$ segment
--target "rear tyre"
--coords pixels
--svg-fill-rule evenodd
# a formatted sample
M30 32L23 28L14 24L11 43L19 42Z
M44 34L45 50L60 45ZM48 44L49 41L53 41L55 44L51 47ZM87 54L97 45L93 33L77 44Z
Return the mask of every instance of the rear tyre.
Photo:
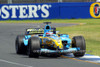
M84 56L86 49L86 45L85 40L83 36L75 36L74 38L73 36L72 45L73 49L75 46L76 48L79 47L80 49L80 51L73 53L75 57L80 57Z
M40 54L40 39L37 37L31 37L28 42L28 55L31 59L33 57L38 58Z
M24 44L23 41L24 35L19 35L16 37L15 46L17 55L18 54L25 54L27 50L27 48Z

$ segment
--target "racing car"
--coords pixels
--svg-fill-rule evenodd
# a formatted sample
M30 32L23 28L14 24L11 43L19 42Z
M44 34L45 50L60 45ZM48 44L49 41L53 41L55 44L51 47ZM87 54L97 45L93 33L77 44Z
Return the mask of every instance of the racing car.
M19 35L17 36L15 41L16 53L19 54L27 53L29 57L35 57L39 58L40 55L45 54L49 54L55 56L66 55L64 54L74 53L72 54L76 57L80 57L84 56L84 55L86 51L86 45L85 40L83 36L74 36L71 41L71 39L70 39L68 34L58 34L55 27L52 27L50 26L51 22L44 22L44 24L46 24L44 28L30 28L26 29L26 30L24 35Z

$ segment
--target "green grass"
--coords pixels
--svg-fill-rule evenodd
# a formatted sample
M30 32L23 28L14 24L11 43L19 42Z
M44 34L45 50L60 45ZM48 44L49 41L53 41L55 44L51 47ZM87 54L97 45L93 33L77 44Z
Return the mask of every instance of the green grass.
M86 40L86 45L87 49L86 49L88 54L99 55L100 57L100 19L81 19L77 20L74 20L75 23L86 23L84 25L80 25L68 27L59 27L56 29L60 31L60 33L65 33L70 35L70 38L74 37L72 36L76 36L80 35L84 36L84 37ZM73 20L68 20L69 22L70 24L70 22L73 23ZM66 21L67 23L67 20Z
M12 20L4 21L0 21L0 23L41 23L46 21L56 23L82 23L82 24L74 26L64 27L57 27L57 30L61 31L60 32L60 33L69 34L71 39L73 36L81 35L84 36L84 37L86 40L87 53L90 54L99 55L100 57L100 19L54 19L52 20L25 20L15 21L17 20L10 21Z
M91 19L93 20L89 19L55 19L49 20L51 19L46 19L44 20L16 20L18 21L14 20L10 20L0 21L0 23L40 23L47 22L60 23L87 23L90 22L88 23L99 21L99 19Z

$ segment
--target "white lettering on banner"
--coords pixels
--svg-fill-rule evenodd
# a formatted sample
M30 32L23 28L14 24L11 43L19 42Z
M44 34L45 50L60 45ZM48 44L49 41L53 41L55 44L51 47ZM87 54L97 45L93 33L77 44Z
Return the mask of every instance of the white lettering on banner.
M1 9L0 11L0 16L1 14Z
M10 18L14 19L13 18L17 19L15 18L22 18L20 19L27 18L41 18L39 17L44 18L45 18L49 17L50 13L49 12L50 7L51 9L51 5L44 4L42 5L5 5L1 6L0 11L0 15L2 19L6 19Z
M34 17L38 18L39 17L37 13L37 6L35 5L28 5L29 9L29 14L28 18L33 18Z
M14 6L9 6L10 9L12 9L12 14L11 18L17 18L16 13L16 9L18 9L18 6L16 5L12 5Z
M26 13L27 6L25 5L21 5L19 6L20 10L19 12L20 14L19 18L27 18L28 15Z
M45 18L49 16L49 14L48 10L46 10L50 8L49 7L48 5L43 5L41 10L45 13L43 14L44 13L41 14L43 18ZM51 7L51 6L50 5L50 7ZM47 9L46 9L46 8L47 8Z
M8 11L7 11L9 7L6 5L5 5L1 8L1 10L2 8L1 13L2 11L1 16L4 20L5 19L9 18L9 16L10 16ZM2 15L2 13L3 13L3 14Z

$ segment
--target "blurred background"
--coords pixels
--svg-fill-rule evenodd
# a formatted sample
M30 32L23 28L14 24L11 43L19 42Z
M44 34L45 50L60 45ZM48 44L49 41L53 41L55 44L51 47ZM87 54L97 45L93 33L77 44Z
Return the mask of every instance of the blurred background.
M27 3L48 3L61 2L95 2L97 0L0 0L0 4L14 4Z

